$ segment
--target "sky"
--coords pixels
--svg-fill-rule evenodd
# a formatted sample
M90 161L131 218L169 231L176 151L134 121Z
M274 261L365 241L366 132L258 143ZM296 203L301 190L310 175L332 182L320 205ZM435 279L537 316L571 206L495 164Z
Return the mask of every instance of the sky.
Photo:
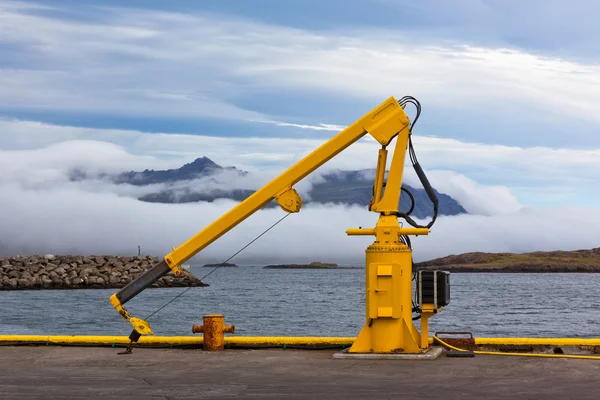
M146 204L135 199L149 189L119 186L98 180L70 183L67 173L75 168L96 172L175 168L204 155L221 165L250 171L246 182L223 176L222 187L259 187L389 97L415 96L423 111L412 133L418 158L435 188L459 201L470 215L439 218L430 236L416 239L415 258L419 260L469 251L532 251L596 247L600 224L600 113L600 68L598 36L600 28L595 22L600 6L594 1L407 1L391 0L339 1L143 1L0 1L0 208L0 254L31 253L129 253L139 245L157 256L182 242L236 204L229 201L180 205ZM240 262L303 261L359 262L370 238L347 238L344 231L355 224L374 225L376 216L361 208L324 205L307 207L281 224L281 231L255 244L238 258ZM281 210L261 210L200 254L201 260L220 261L280 218ZM326 164L322 169L362 169L375 167L378 146L365 138ZM304 196L318 173L298 185ZM415 176L407 169L406 182L418 186ZM206 181L189 182L200 191L208 185ZM414 110L407 107L407 115L414 119Z

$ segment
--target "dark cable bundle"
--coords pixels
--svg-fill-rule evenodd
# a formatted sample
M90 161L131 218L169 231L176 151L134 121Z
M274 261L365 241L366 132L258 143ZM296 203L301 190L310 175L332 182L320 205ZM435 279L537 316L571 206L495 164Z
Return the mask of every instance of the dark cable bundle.
M421 105L413 96L405 96L397 102L404 108L409 103L414 105L416 109L416 115L410 126L411 132L409 136L409 156L414 169L429 198L433 204L434 212L433 218L429 224L425 226L419 225L409 216L412 212L415 204L414 198L410 192L403 187L402 189L409 194L412 203L409 211L405 213L399 213L396 215L403 218L412 226L418 228L431 228L437 219L439 202L436 194L429 182L417 159L412 142L412 130L420 115L421 111ZM419 306L418 290L415 290L412 302L412 311L417 314L412 320L417 320L421 318L421 310ZM411 249L411 244L408 236L402 235L400 240ZM412 280L417 281L417 273L411 259L412 267Z
M414 169L429 198L433 204L434 210L434 214L430 223L425 226L417 224L409 215L411 213L398 213L397 215L405 219L411 226L418 228L430 228L436 221L438 213L438 204L439 202L434 190L428 180L417 159L412 142L412 133L409 137L409 156ZM404 109L407 104L413 104L416 108L416 115L410 126L411 132L419 117L421 112L421 105L413 96L403 96L398 102Z

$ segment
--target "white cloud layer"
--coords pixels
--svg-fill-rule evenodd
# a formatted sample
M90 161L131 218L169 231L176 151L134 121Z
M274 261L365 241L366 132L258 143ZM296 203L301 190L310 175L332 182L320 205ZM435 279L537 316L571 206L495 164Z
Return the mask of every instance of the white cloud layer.
M106 192L100 193L88 192L80 188L67 186L41 190L26 190L16 185L2 185L0 225L0 248L3 253L14 254L18 253L135 254L138 244L146 254L164 255L235 205L232 201L173 205L142 203L133 199ZM598 245L596 239L600 233L600 209L538 209L531 208L499 216L470 216L440 217L428 237L414 239L415 261L470 251L484 251L499 252L590 248ZM329 261L344 264L360 264L364 256L364 250L372 239L361 237L346 237L346 228L373 226L377 218L364 208L333 206L307 206L298 214L292 215L232 261L243 264L258 263ZM222 262L284 215L278 208L258 212L209 247L196 258L196 262ZM570 226L578 227L569 235L564 235L564 225L555 223L558 217L569 221Z
M221 15L172 13L139 9L115 8L86 9L95 19L84 21L62 18L60 11L50 14L15 6L22 3L0 4L0 42L18 48L13 57L16 65L3 68L0 80L0 106L9 109L88 111L141 116L211 116L237 119L271 121L269 117L235 104L237 100L272 90L336 94L348 98L378 101L391 95L413 94L425 104L449 110L476 108L493 109L500 113L508 105L542 113L544 120L566 117L582 118L597 124L600 120L596 110L600 102L600 66L562 59L554 59L511 49L475 47L446 42L415 42L409 33L401 31L332 31L316 33L283 26L269 25ZM35 64L35 68L18 67L23 64Z
M322 144L325 139L235 137L231 138L199 135L151 134L129 130L94 129L52 125L28 121L0 120L0 153L7 169L28 168L32 165L68 165L72 168L85 161L90 168L119 170L176 168L201 156L206 156L223 166L233 166L256 173L258 183L265 183ZM471 143L450 139L415 135L413 140L419 161L436 188L458 199L469 211L484 214L501 212L496 209L481 209L489 203L487 199L501 198L506 211L514 211L519 207L513 191L506 188L515 188L528 193L528 201L544 202L550 192L563 204L599 204L595 192L600 185L600 149L579 150L573 149L556 149L540 147L528 148ZM366 139L354 144L323 166L320 171L335 169L354 170L375 168L378 144ZM421 187L411 167L406 165L406 183ZM54 146L40 157L37 149L50 145ZM475 198L473 193L486 193L484 198ZM64 152L61 146L71 146L72 151ZM486 182L485 190L474 182ZM314 179L318 178L319 173L314 173ZM74 141L70 145L63 141Z
M108 171L142 166L149 158L129 154L117 145L95 142L76 141L57 144L45 149L0 152L0 194L0 252L6 254L26 253L129 254L135 253L139 244L145 253L163 255L232 208L237 203L227 200L210 203L178 204L156 204L140 202L134 198L147 190L98 182L70 182L66 174L73 165L91 171ZM458 174L445 171L432 171L432 184L441 183L440 190L456 196L471 211L482 215L465 215L439 218L429 237L415 238L415 260L420 260L468 251L522 251L587 248L597 246L596 239L600 233L600 208L536 208L520 206L505 188L481 186ZM299 214L291 215L280 225L232 261L240 263L307 262L318 260L349 264L360 264L371 238L345 236L345 229L352 227L366 227L375 225L376 216L364 208L321 205L305 207ZM212 262L224 260L284 215L278 208L259 211L201 253L196 262ZM568 236L564 234L565 225L575 227Z
M600 67L594 64L543 57L511 49L472 47L454 43L416 42L404 31L323 31L319 33L216 15L172 13L124 8L78 9L90 13L85 21L61 16L67 11L53 6L52 13L35 3L5 2L0 5L0 43L6 56L0 71L0 108L6 111L80 112L139 117L214 117L258 122L294 128L336 132L340 127L329 122L280 122L279 118L253 110L248 99L263 93L285 93L324 95L376 103L391 95L413 94L423 102L448 112L482 109L506 118L501 128L509 135L523 135L514 119L524 116L506 113L506 107L523 107L548 122L576 118L597 125L600 121ZM195 135L149 134L135 131L79 128L5 119L0 121L0 250L32 252L131 253L140 245L149 252L163 254L234 205L229 200L210 204L167 205L142 203L134 198L154 188L117 187L104 181L68 182L68 170L78 168L93 172L173 168L204 155L223 165L233 165L253 172L249 180L229 183L237 187L260 185L316 148L324 140L295 138L233 138ZM515 196L515 187L522 193L552 193L566 204L579 203L583 193L598 193L600 179L600 149L555 149L543 146L535 147L500 146L416 135L414 139L419 159L435 187L459 200L472 215L440 218L431 237L415 240L417 260L466 251L517 251L595 247L600 224L598 208L542 209L523 206ZM246 251L242 260L358 262L368 239L345 237L347 227L375 224L374 216L358 208L314 206L288 218L275 234ZM204 256L216 262L244 244L281 215L278 210L262 210L207 250ZM354 169L375 167L377 144L364 139L327 164L326 168ZM566 221L577 229L568 237L562 233ZM415 175L407 172L406 183L416 185ZM566 142L578 134L574 128L565 134ZM587 202L598 205L598 196L590 195ZM302 192L310 188L310 180L299 185ZM544 132L539 132L538 142L544 143Z

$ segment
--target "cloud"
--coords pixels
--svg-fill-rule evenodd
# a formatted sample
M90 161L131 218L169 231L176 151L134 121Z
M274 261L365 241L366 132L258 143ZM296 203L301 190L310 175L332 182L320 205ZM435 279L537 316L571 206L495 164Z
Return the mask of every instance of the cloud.
M431 171L428 173L431 184L438 191L449 195L459 202L465 209L470 214L490 216L497 216L505 214L513 214L519 212L523 207L518 200L511 192L509 188L505 186L489 186L481 185L463 175L450 171Z
M109 254L135 254L138 244L146 254L163 255L237 205L234 201L222 200L211 203L171 204L143 203L134 198L147 189L115 185L99 181L71 182L66 174L73 165L92 171L107 171L133 167L145 163L148 157L133 155L112 144L81 141L73 141L35 150L2 151L0 168L5 172L0 180L0 249L6 254L44 253ZM587 248L593 247L600 230L600 209L575 207L541 208L519 206L506 189L479 185L455 173L433 171L432 181L442 184L442 189L454 193L467 207L484 215L441 216L429 236L416 238L414 243L416 261L467 251L522 251ZM233 260L241 264L256 263L327 261L343 264L360 264L364 256L364 249L373 239L366 237L346 237L346 228L375 226L377 216L362 207L323 205L307 205L297 214L291 215L279 226ZM265 209L254 214L201 253L194 262L214 262L224 260L284 215L280 209ZM564 223L556 223L558 219L577 227L570 235L564 236ZM240 185L257 183L262 177L253 176L247 181L239 181Z
M316 125L310 125L290 123L277 121L254 121L259 122L271 124L282 127L294 127L302 129L306 129L319 131L323 130L324 131L334 131L338 132L346 128L340 125L328 124L323 123Z
M578 0L575 5L558 0L541 0L492 2L484 0L462 0L450 2L440 0L428 2L426 5L408 0L375 0L375 2L388 7L388 13L402 12L404 16L403 24L407 29L418 32L420 36L447 38L492 46L507 46L525 49L534 49L543 53L558 54L572 57L597 59L598 45L592 38L598 35L599 30L593 19L600 9L597 2L590 0ZM569 34L563 35L566 30Z
M327 139L238 137L152 133L130 130L99 129L52 125L37 122L0 119L0 149L6 149L1 154L7 168L20 168L36 162L40 153L35 151L49 145L54 146L38 164L59 163L64 159L73 168L80 162L89 158L96 166L116 170L176 168L201 156L206 156L223 166L233 166L251 172L258 177L256 183L265 183L276 176L324 143ZM413 139L419 162L426 171L432 183L439 190L456 198L473 212L488 213L482 209L490 200L500 196L508 210L515 211L517 192L527 197L526 203L547 202L549 192L563 204L598 204L595 192L600 184L600 149L556 149L545 147L525 147L492 145L442 138L416 135ZM320 173L337 169L356 170L375 168L378 148L377 142L364 139L354 144L310 175L310 179L319 179ZM408 163L405 169L405 181L412 186L421 187ZM64 141L76 141L71 152L63 149ZM472 192L487 193L486 198L474 199ZM9 150L22 151L13 153Z
M46 188L42 190L26 190L12 183L1 187L0 207L6 211L0 217L0 243L10 254L21 253L134 254L139 244L144 252L159 256L168 253L171 246L177 246L236 205L233 201L176 205L142 203L133 199L110 193L93 193L74 187ZM468 251L522 251L588 248L597 245L595 239L600 233L600 211L596 209L529 209L500 216L476 216L440 217L429 237L419 237L414 241L415 259L420 260ZM292 215L232 261L243 264L256 263L327 261L345 264L360 264L371 238L347 237L345 233L346 228L374 226L377 217L363 208L332 206L307 206L298 214ZM283 216L282 210L272 209L258 212L209 247L196 258L195 262L223 261ZM563 236L564 226L555 222L558 215L578 227L572 235Z
M596 109L600 101L600 67L594 64L544 56L512 48L486 47L432 38L414 41L410 30L357 28L316 32L198 11L189 14L124 8L81 8L95 17L79 21L65 17L61 9L48 13L20 8L1 6L0 23L3 27L2 43L7 44L7 59L13 60L0 75L0 105L7 113L22 110L104 113L141 117L199 118L212 117L241 120L280 121L300 127L328 128L328 124L340 124L347 116L344 109L337 110L330 120L318 123L293 121L273 115L288 95L309 93L311 99L327 96L337 101L347 99L355 104L375 104L392 94L414 94L430 109L466 116L475 113L480 119L491 113L500 127L491 126L488 118L478 121L472 117L470 130L494 131L498 140L521 141L525 133L519 122L534 118L539 130L545 123L564 128L576 120L597 126L600 121ZM545 132L535 133L538 144L555 137L564 144L573 142L590 143L595 139L577 130L570 131L569 138L554 132L548 137ZM462 133L456 128L445 135ZM280 113L295 112L289 106Z

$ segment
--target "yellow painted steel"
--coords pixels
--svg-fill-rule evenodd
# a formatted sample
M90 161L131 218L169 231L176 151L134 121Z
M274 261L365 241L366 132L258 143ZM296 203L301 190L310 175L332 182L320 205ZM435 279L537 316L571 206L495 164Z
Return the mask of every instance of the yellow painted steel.
M75 344L98 345L112 345L116 344L127 345L131 342L127 336L98 336L94 335L84 336L54 335L0 335L0 343L43 344ZM274 345L296 345L319 346L331 345L350 346L356 338L350 337L288 337L284 336L266 337L249 337L240 336L238 337L224 337L224 343L231 345L261 346ZM204 345L204 338L196 336L157 336L147 337L143 336L139 339L138 344L155 345Z
M347 235L351 236L370 235L376 235L376 228L350 228L346 230ZM398 228L398 235L428 235L430 231L426 228Z
M299 212L302 205L302 200L296 190L290 187L288 187L284 192L275 196L276 201L284 211L291 213Z
M235 333L235 327L232 325L224 325L224 316L220 314L211 314L203 317L203 325L201 326L194 325L192 328L192 333L203 333L204 341L204 350L211 351L219 351L224 349L224 333Z
M366 251L366 322L349 352L354 353L390 353L394 352L415 353L420 352L420 335L412 322L412 280L411 251L407 246L399 243L390 244L374 243ZM397 222L395 216L393 220Z
M369 210L381 213L374 229L351 228L346 231L348 235L375 235L375 241L366 249L366 321L357 338L349 350L350 353L419 353L428 348L427 332L429 315L425 315L424 327L425 331L421 333L417 330L412 321L412 250L399 239L403 235L427 235L430 231L426 228L401 228L397 216L401 190L406 150L408 146L410 130L405 130L398 134L384 193L380 196L385 169L387 152L380 152L374 186L375 193Z
M146 335L153 335L154 333L151 328L148 322L144 320L139 318L131 317L130 322L136 331L141 334Z
M112 305L122 317L124 321L126 321L130 318L130 314L128 312L123 306L119 300L116 294L112 294L110 298L110 302Z
M555 346L600 346L600 338L475 338L475 344L480 345L535 345L542 346L540 345Z
M13 343L26 344L69 344L74 345L79 344L105 346L103 345L129 345L130 339L126 336L71 335L0 335L0 344L9 344ZM351 346L357 338L351 337L313 337L309 336L301 337L276 336L272 337L238 336L236 337L224 337L224 344L229 345L262 346L277 345L336 346ZM595 347L600 345L600 338L475 338L476 345L513 345ZM148 337L142 336L139 340L139 344L162 346L193 345L204 345L204 338L199 336L156 336ZM429 337L428 344L434 344L434 337Z
M351 125L323 144L301 160L212 223L165 256L165 260L169 266L174 265L180 265L226 233L245 219L268 203L279 195L283 195L294 185L368 133L382 145L387 145L402 131L408 131L409 120L403 109L394 97L390 97L385 101Z
M429 318L437 312L435 308L434 304L422 304L421 321L421 341L420 345L421 349L429 348L429 326L428 321L429 323Z
M380 194L383 184L387 153L384 148L379 153L374 188L374 194L369 210L381 213L374 229L351 228L346 231L348 235L374 235L376 240L366 249L366 321L357 338L349 350L350 353L419 353L429 347L428 334L428 319L434 312L425 312L421 333L417 330L412 321L412 250L400 240L402 235L429 235L428 228L401 228L397 218L403 176L405 157L409 142L410 130L403 130L396 136L396 143L383 195Z
M398 209L403 178L404 166L410 135L410 121L403 108L394 97L390 97L361 118L326 142L284 172L192 237L164 257L165 263L174 270L255 212L275 199L284 211L292 213L300 211L302 200L293 187L297 183L368 133L382 145L378 155L373 197L369 205L370 211L379 213L379 218L374 229L348 229L348 235L374 235L376 241L366 249L366 322L350 350L354 353L418 353L428 347L427 334L427 320L423 339L412 322L412 251L400 238L404 235L428 235L428 228L401 228L398 219ZM122 306L136 294L121 296L123 292L116 294L123 304L115 296L111 297L111 302L124 319L132 317ZM130 293L133 287L138 293L153 282L150 278L142 285L138 279L144 279L142 275L122 290ZM386 163L388 152L387 147L396 138L396 142L388 174L385 180ZM158 264L155 271L160 272L167 269Z
M372 211L388 214L397 210L401 185L402 170L407 146L407 139L410 132L410 120L397 100L392 96L326 142L247 198L190 238L164 257L165 264L176 272L178 267L274 199L280 204L285 212L298 212L303 202L292 187L301 180L364 136L369 134L385 148L394 138L398 137L396 148L385 192L378 202L372 204ZM125 301L116 303L112 297L110 302L124 319L131 315L122 307L132 296ZM378 169L378 186L381 191L385 169L385 154L378 160L383 162ZM142 275L129 284L135 286ZM141 290L153 283L149 282L141 286Z
M600 346L600 338L523 338L516 337L512 338L502 337L496 337L490 338L480 337L478 338L474 338L476 345L520 345L543 346ZM428 340L429 344L435 343L433 337L429 337Z
M398 212L398 207L400 196L404 167L405 157L408 146L409 136L411 134L410 129L406 129L399 132L396 138L396 143L386 182L385 190L381 199L377 202L373 202L370 207L370 211L382 213L384 215L391 215ZM379 168L376 173L376 183L384 179L382 177L377 176L385 172L384 168ZM378 164L386 164L385 159L387 154L380 154Z
M533 353L519 353L503 352L481 351L471 351L475 354L486 355L510 356L527 357L550 358L558 358L579 359L600 360L600 356L577 355L559 354ZM456 351L463 352L467 352L468 350L461 349L451 345L445 342L434 335L433 338L434 342L438 342L445 347Z
M381 199L385 174L386 162L388 152L384 149L380 149L378 154L378 158L376 170L376 175L374 185L374 189L373 196L370 202L368 210L371 210L373 205L374 204L378 203Z

